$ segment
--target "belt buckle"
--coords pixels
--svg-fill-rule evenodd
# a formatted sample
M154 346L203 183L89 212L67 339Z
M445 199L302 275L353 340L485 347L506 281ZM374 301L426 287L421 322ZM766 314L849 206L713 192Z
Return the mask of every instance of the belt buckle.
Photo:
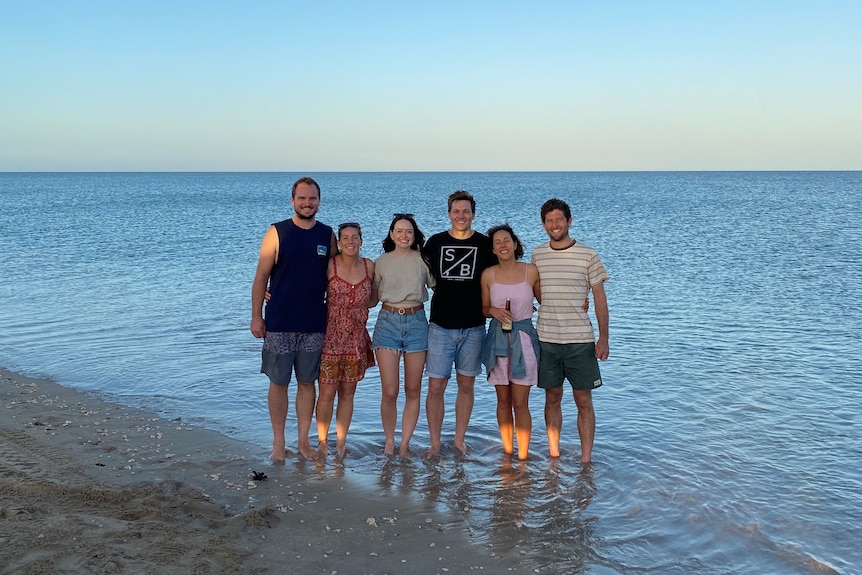
M397 313L400 315L405 315L407 310L403 307L399 307Z

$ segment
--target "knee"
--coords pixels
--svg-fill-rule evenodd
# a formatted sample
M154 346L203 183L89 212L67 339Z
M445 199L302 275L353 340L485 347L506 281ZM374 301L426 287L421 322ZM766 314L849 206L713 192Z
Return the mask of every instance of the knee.
M592 398L590 393L575 393L574 399L576 406L579 411L585 411L589 412L593 409L593 405Z
M458 377L457 381L458 389L458 393L465 393L472 394L474 391L475 378L471 377L463 377L465 378Z
M517 400L513 398L512 402L512 406L515 412L520 413L529 412L529 404L527 400L518 398Z
M560 405L563 396L562 389L550 389L546 390L545 403L546 407L556 407Z
M339 386L338 393L338 398L351 398L355 395L356 387L357 386L348 384L348 385Z
M443 379L442 383L429 381L428 391L427 396L430 399L442 399L448 382Z

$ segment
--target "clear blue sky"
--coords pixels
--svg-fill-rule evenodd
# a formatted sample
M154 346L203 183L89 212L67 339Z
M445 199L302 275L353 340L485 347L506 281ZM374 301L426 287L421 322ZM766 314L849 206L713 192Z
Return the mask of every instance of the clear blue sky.
M357 2L89 1L0 1L0 171L93 171L555 170L753 170L862 169L862 1L797 1L505 1Z

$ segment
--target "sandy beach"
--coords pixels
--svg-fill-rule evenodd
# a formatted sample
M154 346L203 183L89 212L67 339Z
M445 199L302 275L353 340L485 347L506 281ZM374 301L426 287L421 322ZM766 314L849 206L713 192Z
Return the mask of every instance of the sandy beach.
M511 561L470 541L470 528L461 521L422 508L421 503L406 496L369 497L349 481L350 468L334 478L315 473L315 465L288 459L286 466L268 465L264 450L176 420L168 421L143 411L106 402L82 392L0 369L0 574L93 573L240 573L429 574L520 571Z

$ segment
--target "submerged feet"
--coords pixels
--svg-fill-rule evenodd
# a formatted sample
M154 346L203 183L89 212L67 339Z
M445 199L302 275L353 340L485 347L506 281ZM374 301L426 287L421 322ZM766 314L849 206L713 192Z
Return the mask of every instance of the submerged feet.
M387 438L385 443L384 450L385 455L389 456L394 455L394 439L391 439Z
M284 440L279 441L276 438L273 442L273 448L269 458L273 463L279 463L284 464L286 457L286 448Z

